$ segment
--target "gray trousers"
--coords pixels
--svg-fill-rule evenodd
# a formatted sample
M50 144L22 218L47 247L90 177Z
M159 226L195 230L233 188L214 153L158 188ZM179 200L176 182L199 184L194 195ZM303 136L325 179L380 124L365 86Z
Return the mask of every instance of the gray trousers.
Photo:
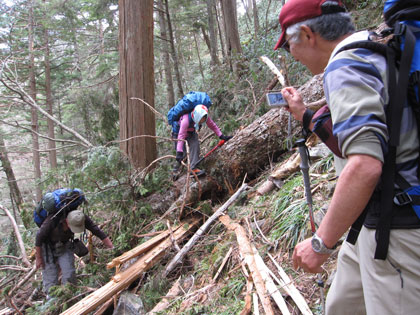
M420 241L420 229L391 229L387 260L374 260L374 254L376 247L375 230L363 227L354 246L344 241L339 253L337 271L326 300L326 315L415 315L420 314Z
M197 163L199 160L200 150L200 146L199 142L198 135L195 131L191 132L188 132L187 138L186 138L189 148L189 153L190 151L189 157L190 159L191 169L195 168ZM185 142L183 148L184 156L185 158L186 153L186 149ZM175 150L176 152L177 143L175 140ZM174 134L173 137L177 138L177 134Z
M51 287L59 284L58 279L59 269L61 269L62 279L62 284L66 284L67 282L74 283L76 282L76 275L74 263L74 256L73 252L68 249L70 242L68 242L58 251L53 253L49 245L45 244L42 245L42 254L45 266L46 267L42 270L43 284L43 290L47 295L50 288Z

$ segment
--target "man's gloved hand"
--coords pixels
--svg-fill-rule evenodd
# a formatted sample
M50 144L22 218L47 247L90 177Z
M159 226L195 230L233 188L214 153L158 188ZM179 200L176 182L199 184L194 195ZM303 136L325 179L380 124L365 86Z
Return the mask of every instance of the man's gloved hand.
M176 154L176 160L180 163L181 163L183 159L183 154L184 156L183 152L177 151Z
M230 140L233 136L227 136L222 134L219 138L222 140L226 141Z

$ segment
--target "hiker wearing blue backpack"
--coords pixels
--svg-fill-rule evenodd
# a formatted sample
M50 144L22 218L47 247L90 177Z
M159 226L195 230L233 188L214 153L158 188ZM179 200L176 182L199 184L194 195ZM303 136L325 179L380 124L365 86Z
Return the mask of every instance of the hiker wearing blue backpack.
M173 172L177 172L186 155L185 141L187 141L189 148L189 154L191 169L192 173L198 176L202 176L206 173L198 168L198 164L200 160L200 146L197 132L199 131L204 123L222 140L227 141L233 137L224 135L214 121L209 117L208 110L212 104L209 96L204 92L194 92L194 91L187 94L173 107L168 111L168 122L172 127L172 138L179 140L175 142L176 158L178 164L177 164Z
M35 246L36 250L35 256L37 269L42 268L43 286L43 290L47 296L51 286L58 285L58 280L59 270L61 270L61 280L62 284L71 283L75 283L76 277L74 262L74 253L80 257L87 254L88 250L80 240L74 238L75 233L82 233L87 229L100 239L107 248L113 248L113 244L107 235L94 223L90 217L84 214L82 210L77 210L78 205L85 200L83 193L80 189L60 189L50 193L45 194L41 203L41 207L48 209L48 215L43 219L36 236ZM54 197L58 196L57 201Z
M419 140L417 124L413 109L418 103L418 97L411 98L407 90L418 94L418 75L411 75L410 64L420 61L419 51L412 59L408 51L420 41L419 33L414 37L409 34L416 31L406 26L410 24L420 26L419 1L385 1L385 16L398 38L388 46L397 52L401 47L397 40L405 35L405 46L401 57L389 51L372 45L367 31L356 32L349 15L340 0L288 0L281 10L279 20L282 32L275 49L284 48L297 60L306 66L314 75L324 73L324 90L328 107L323 109L323 115L316 115L306 108L299 93L292 87L283 88L282 93L288 104L287 108L308 132L314 131L334 151L338 181L328 211L313 236L297 244L293 253L293 266L315 274L322 272L322 265L334 251L335 245L348 230L347 239L341 246L338 256L337 271L327 297L326 315L357 314L418 314L420 294L420 220L416 212L419 202L418 190L420 183L418 178ZM415 20L407 23L397 22L407 18L415 7L417 13ZM391 61L394 57L401 58L399 62ZM331 129L325 128L329 118ZM404 14L396 17L404 8ZM403 65L408 61L409 68Z

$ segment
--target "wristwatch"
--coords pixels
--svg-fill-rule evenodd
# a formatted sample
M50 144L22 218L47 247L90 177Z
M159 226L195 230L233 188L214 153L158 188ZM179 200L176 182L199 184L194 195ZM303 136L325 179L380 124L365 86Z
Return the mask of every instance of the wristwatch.
M326 247L326 246L321 238L315 233L314 234L311 241L312 248L316 253L323 254L331 254L334 250L336 247L330 248Z

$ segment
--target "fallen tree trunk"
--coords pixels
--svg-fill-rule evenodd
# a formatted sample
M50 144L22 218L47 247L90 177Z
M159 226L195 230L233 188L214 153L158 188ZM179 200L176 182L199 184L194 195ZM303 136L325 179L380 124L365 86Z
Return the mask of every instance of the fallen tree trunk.
M247 174L249 180L254 178L273 161L276 161L283 153L287 152L286 144L286 140L288 136L287 131L289 113L282 109L272 109L264 115L236 133L233 138L216 152L204 161L203 166L216 181L223 187L229 186L233 187L237 187L240 183L243 177ZM317 101L323 98L322 82L322 76L315 76L306 84L299 89L305 102L310 103ZM292 119L292 137L300 137L301 127L301 123Z

